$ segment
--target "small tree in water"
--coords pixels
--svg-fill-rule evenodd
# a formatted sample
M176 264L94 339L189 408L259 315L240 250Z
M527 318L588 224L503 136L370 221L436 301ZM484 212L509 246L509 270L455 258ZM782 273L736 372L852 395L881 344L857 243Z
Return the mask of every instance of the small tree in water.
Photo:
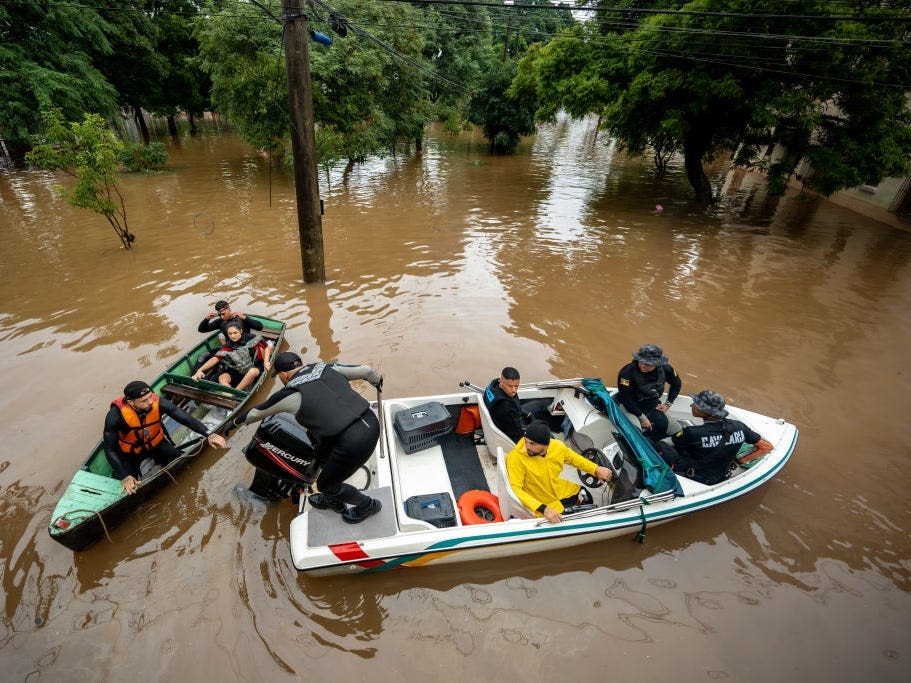
M26 156L27 161L41 168L53 171L62 171L76 179L70 189L58 184L54 188L74 207L87 209L104 216L116 232L125 249L130 249L135 238L128 228L126 209L117 185L118 156L122 154L124 146L114 135L99 114L85 114L83 122L65 122L59 109L53 109L42 114L45 128L44 134L37 137L35 146Z

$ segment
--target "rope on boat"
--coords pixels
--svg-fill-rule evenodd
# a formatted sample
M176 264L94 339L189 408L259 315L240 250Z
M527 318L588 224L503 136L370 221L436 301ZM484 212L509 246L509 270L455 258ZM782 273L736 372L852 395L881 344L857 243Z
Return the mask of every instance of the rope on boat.
M70 510L67 515L74 513L87 513L90 515L94 515L98 518L107 539L107 540L113 544L113 540L111 538L101 513L96 510L80 509L76 509L74 510Z
M647 521L644 509L644 505L650 505L651 501L645 497L640 497L640 515L642 522L642 526L633 539L640 544L644 543L647 526Z
M642 526L634 538L635 541L641 544L644 543L645 536L647 525L647 521L644 512L644 507L640 505L640 514L642 522Z

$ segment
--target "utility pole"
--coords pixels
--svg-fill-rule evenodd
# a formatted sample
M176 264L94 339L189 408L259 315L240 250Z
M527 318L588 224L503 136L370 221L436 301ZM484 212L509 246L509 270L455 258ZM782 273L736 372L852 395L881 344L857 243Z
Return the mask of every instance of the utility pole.
M308 48L309 34L303 8L303 0L282 0L283 19L285 39L285 59L289 100L289 108L301 254L304 282L325 282L325 267L314 128L314 122Z

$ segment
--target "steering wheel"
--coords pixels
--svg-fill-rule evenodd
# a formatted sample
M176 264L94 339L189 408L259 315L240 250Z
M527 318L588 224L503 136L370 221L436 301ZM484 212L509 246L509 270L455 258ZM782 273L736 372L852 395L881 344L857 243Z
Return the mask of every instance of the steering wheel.
M598 466L608 467L608 462L606 457L598 448L588 448L582 451L581 455L594 463ZM582 470L576 469L580 479L587 487L594 488L600 488L604 483L599 480L594 474L590 474Z

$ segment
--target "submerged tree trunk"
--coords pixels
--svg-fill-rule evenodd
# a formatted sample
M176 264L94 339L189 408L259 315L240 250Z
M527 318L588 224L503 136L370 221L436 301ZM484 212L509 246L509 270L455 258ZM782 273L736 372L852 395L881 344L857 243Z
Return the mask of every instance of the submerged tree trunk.
M691 133L684 136L683 146L686 175L694 190L697 200L704 206L710 206L714 201L710 184L703 168L702 161L709 148L707 136L696 133Z
M173 137L178 137L178 130L176 122L175 114L169 114L167 117L167 123L169 134Z
M198 131L195 120L194 114L188 111L188 120L190 128L190 135L196 135Z
M150 134L140 106L134 106L134 119L142 137L145 145L150 145Z
M422 136L418 135L415 139L415 151L417 155L422 154L423 150L423 143Z

